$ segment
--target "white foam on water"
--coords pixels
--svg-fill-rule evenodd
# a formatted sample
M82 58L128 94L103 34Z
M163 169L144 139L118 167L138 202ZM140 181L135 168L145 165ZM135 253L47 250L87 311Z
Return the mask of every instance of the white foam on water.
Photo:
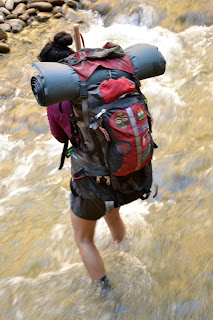
M19 187L20 183L23 183L26 179L31 170L34 165L34 161L33 158L40 154L41 150L37 149L36 150L29 155L30 156L25 156L19 159L18 158L18 163L15 168L9 176L2 179L1 178L0 187L6 189L7 191L7 196L3 199L2 199L0 203L2 204L11 199L11 198L19 193L25 193L29 191L30 187ZM17 143L13 141L10 146L10 144L9 144L11 151L17 144ZM22 149L24 145L21 140L20 145Z
M4 103L0 109L0 115L4 113L6 109L6 104ZM3 121L4 120L0 121L0 124L4 123L3 122Z
M61 268L55 271L52 271L39 274L37 277L33 278L31 278L23 276L14 277L1 279L0 282L0 287L7 285L14 285L14 286L26 283L30 284L34 284L38 283L42 280L47 279L52 276L59 276L73 269L78 268L83 266L83 262L78 262L80 263L67 264L69 263L64 263Z
M210 27L204 26L192 26L179 33L180 37L181 36L186 40L189 45L192 45L196 47L198 46L209 45L207 46L212 45L213 35L212 30L213 32L213 26L208 26ZM212 36L208 36L211 34L212 34Z
M178 52L180 55L182 48L182 43L180 37L176 34L168 30L158 26L150 29L145 26L137 26L129 24L115 23L108 27L105 27L99 23L90 27L88 32L83 34L87 47L99 47L104 45L108 41L113 41L118 44L124 49L129 46L139 43L146 43L156 45L168 61L170 59L170 55L175 56Z
M12 140L8 139L12 136L9 134L3 134L5 135L0 135L1 152L0 153L0 162L4 160L7 156L12 156L12 152L11 152L14 148L18 147L22 149L24 149L25 144L24 144L23 140Z
M162 85L158 82L156 82L150 79L147 79L146 84L143 89L143 91L145 95L149 95L151 93L158 98L158 102L160 98L160 101L165 105L170 104L172 108L172 106L180 107L184 107L187 105L186 104L179 95L174 87L173 88L164 86Z
M4 199L0 200L0 204L1 204L15 196L19 193L25 193L29 191L31 189L28 187L21 187L9 193L7 197Z
M13 99L14 101L18 96L19 98L20 92L21 94L21 89L19 88L18 87L15 91Z
M50 232L51 234L51 240L55 240L59 241L62 240L66 230L67 226L67 225L60 224L56 224L52 229Z
M45 135L43 134L38 135L37 137L35 137L33 141L34 141L34 142L39 140L43 138Z

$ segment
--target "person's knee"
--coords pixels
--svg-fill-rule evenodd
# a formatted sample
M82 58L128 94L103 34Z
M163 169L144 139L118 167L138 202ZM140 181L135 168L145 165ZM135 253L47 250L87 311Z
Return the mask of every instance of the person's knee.
M89 245L93 244L93 237L91 235L85 234L74 233L74 236L76 244L80 247L81 246Z

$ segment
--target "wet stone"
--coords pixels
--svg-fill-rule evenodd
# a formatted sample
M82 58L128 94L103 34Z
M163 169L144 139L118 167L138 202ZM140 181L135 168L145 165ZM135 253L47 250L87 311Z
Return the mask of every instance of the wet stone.
M62 12L62 8L60 6L56 6L53 10L53 12L52 10L53 14L61 13Z
M7 16L6 17L7 20L12 19L16 19L17 17L17 15L11 14L10 14Z
M6 15L10 14L10 11L3 7L0 7L0 12L2 12Z
M17 33L21 32L24 27L26 26L25 22L19 19L12 19L14 20L9 20L9 23L11 27L13 33Z
M54 18L58 19L64 16L63 15L62 13L56 13L54 16Z
M50 3L54 6L58 5L62 6L63 5L65 1L63 0L49 0L49 4Z
M27 0L13 0L14 4L17 5L20 3L27 3Z
M0 53L8 53L10 51L10 47L5 43L0 41Z
M32 22L30 18L25 21L26 25L27 26L31 26L31 22Z
M82 8L86 10L89 10L91 6L91 2L89 0L85 0L82 4Z
M10 32L11 31L11 27L8 23L5 23L1 24L1 29L7 32Z
M4 23L4 18L1 14L0 17L0 23Z
M63 4L62 9L62 14L65 15L67 10L68 10L68 6L65 4Z
M35 15L36 13L36 9L34 8L29 8L31 9L27 9L26 13L28 13L30 15Z
M47 12L52 10L52 5L51 3L43 2L34 2L36 3L32 3L28 5L28 8L34 8L39 10L43 12Z
M12 11L14 8L14 4L13 0L7 0L5 4L5 8L9 10L10 11Z
M25 22L25 21L29 19L29 15L26 11L24 14L19 16L19 20L20 19Z
M48 0L29 0L28 3L29 4L40 2L51 2Z
M7 34L0 26L0 40L5 39L3 40L7 40Z
M39 22L43 22L49 20L52 16L52 14L47 12L40 12L37 14L37 18Z
M67 0L66 3L70 8L76 9L78 5L79 4L75 1L71 0Z
M19 15L21 15L25 13L26 11L26 5L23 3L19 3L21 4L18 4L14 10L13 9L12 13L18 16Z
M92 7L92 9L98 12L102 15L104 16L108 14L110 10L111 9L110 4L106 3L102 3L101 1L97 1L97 3L94 3Z
M65 18L67 20L69 20L73 22L78 22L79 18L79 14L74 10L73 9L68 7L67 11L66 9Z

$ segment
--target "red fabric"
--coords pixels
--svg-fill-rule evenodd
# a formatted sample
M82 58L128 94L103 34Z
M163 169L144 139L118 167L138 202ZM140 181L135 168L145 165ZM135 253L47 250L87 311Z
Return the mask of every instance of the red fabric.
M99 60L83 60L79 65L71 66L78 74L80 78L81 81L86 81L99 66L103 66L104 68L111 69L115 69L123 71L130 73L134 73L134 69L132 65L131 61L129 57L125 55L124 57L118 58Z
M85 44L84 39L81 33L80 32L80 36L83 47L85 48Z
M108 81L104 81L100 84L99 89L101 93L105 103L107 104L115 100L121 96L122 94L135 91L135 84L125 78L119 78L118 80L110 79Z
M122 165L118 171L112 173L117 176L123 176L127 175L132 172L137 168L137 161L138 157L137 150L135 133L130 120L128 114L126 110L119 110L112 114L109 123L110 127L116 139L120 145L124 152L122 156L123 160ZM131 105L132 111L134 115L136 121L137 127L140 133L140 143L142 150L143 154L151 142L148 135L148 124L145 130L139 129L143 126L146 126L147 120L147 114L144 106L138 103ZM140 162L140 166L138 170L142 168L151 160L152 156L150 154L144 162L141 158ZM144 117L139 115L144 113ZM129 152L125 152L125 148L127 151Z
M109 49L117 47L121 47L111 42L107 42L103 47L105 49Z

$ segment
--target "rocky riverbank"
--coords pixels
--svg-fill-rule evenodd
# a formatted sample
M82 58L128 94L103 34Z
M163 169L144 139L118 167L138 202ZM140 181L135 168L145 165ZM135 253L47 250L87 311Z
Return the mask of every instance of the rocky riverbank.
M37 0L0 0L0 53L8 53L10 50L10 46L7 41L8 37L8 32L18 33L22 31L26 26L35 26L41 22L45 22L52 18L57 19L62 18L73 22L74 23L81 22L81 15L78 11L79 9L83 9L83 7L79 0Z
M202 26L210 26L213 22L213 0L187 0L187 6L185 0L181 0L174 2L174 0L169 0L159 3L159 0L137 0L133 1L129 0L115 0L111 1L107 0L0 0L0 53L8 53L10 49L9 41L7 40L8 32L16 33L20 32L27 26L35 27L40 23L45 22L51 19L65 19L73 23L84 22L84 15L81 11L81 9L96 11L102 16L104 26L109 26L115 23L127 23L139 26L146 26L151 29L156 26L160 26L174 32L180 32L193 25Z

